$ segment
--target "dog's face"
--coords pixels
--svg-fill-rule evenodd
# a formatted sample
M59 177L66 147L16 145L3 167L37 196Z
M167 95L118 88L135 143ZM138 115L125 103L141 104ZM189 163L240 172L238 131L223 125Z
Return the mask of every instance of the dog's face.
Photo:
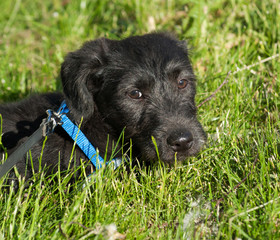
M115 133L120 134L125 127L125 136L127 140L132 139L133 145L133 152L140 154L142 158L151 161L157 159L156 149L151 137L155 137L160 159L165 162L173 163L176 155L177 160L184 160L189 156L196 155L206 141L206 135L196 117L195 94L195 77L188 57L188 53L185 44L166 34L148 34L143 36L132 37L119 41L104 39L88 42L78 51L70 53L63 64L61 73L66 97L76 120L81 118L90 119L98 111L105 123L111 126Z

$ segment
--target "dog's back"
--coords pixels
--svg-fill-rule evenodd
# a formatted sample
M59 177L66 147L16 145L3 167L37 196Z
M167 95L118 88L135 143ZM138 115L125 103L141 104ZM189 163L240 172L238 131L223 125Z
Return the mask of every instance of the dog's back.
M0 113L2 116L2 143L9 156L12 152L25 142L27 138L33 134L39 127L43 119L47 117L46 109L57 110L63 99L63 94L59 93L48 93L50 94L35 95L18 102L0 105ZM31 156L20 159L16 165L18 173L28 179L32 176L33 172L38 172L38 170L47 167L45 171L50 173L57 170L58 163L61 157L61 167L63 170L67 169L73 144L71 139L61 128L57 128L54 133L48 137L48 142L42 152L43 138L31 148ZM10 184L13 180L17 190L18 184L15 171L11 169L7 183ZM42 153L44 161L42 161L40 166L38 160ZM4 149L0 149L0 153L4 153ZM84 155L79 155L76 157L84 157ZM78 165L80 164L73 163L73 165ZM65 161L62 159L68 159Z
M35 95L19 102L11 103L0 105L0 113L2 116L3 121L2 124L2 130L3 134L2 138L2 142L9 154L10 153L29 137L34 132L38 129L41 123L43 118L47 117L46 110L49 109L58 109L59 105L63 98L63 95L59 93L51 93L49 94Z

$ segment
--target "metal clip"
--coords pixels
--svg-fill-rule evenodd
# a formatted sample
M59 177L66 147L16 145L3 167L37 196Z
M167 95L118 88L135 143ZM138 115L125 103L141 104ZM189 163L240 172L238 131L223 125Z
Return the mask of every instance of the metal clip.
M61 124L61 116L60 112L56 112L50 109L45 112L48 114L48 117L43 120L42 125L43 123L43 128L42 133L44 137L49 135L49 134L53 133L54 130L56 126Z

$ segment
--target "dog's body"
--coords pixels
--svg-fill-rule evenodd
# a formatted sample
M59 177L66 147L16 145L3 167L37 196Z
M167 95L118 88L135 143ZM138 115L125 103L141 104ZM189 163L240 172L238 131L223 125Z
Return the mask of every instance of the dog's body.
M132 152L134 156L146 161L153 161L158 159L156 151L151 136L155 138L160 158L164 162L173 163L176 155L177 160L183 160L199 151L206 140L205 134L196 117L195 96L195 77L188 58L188 53L185 44L166 34L161 33L132 37L119 41L104 39L99 39L85 43L82 48L67 55L61 69L61 77L65 94L53 93L35 96L17 103L8 104L0 106L0 113L3 119L3 132L2 141L10 154L38 128L42 120L46 115L45 110L50 109L57 110L61 102L65 99L70 109L70 118L77 123L83 118L81 129L94 146L99 149L101 157L106 150L108 135L110 140L108 154L112 153L110 147L112 141L116 142L121 132L125 129L124 137L127 144L132 139L133 148ZM48 166L50 172L60 163L60 168L63 170L68 168L73 145L73 141L59 125L53 134L48 137L45 145L41 165ZM38 159L42 151L43 139L31 149L35 172L39 169ZM32 170L24 158L17 165L20 175L32 176ZM78 166L81 159L88 160L81 150L76 149L75 156L76 162L72 161L72 166Z

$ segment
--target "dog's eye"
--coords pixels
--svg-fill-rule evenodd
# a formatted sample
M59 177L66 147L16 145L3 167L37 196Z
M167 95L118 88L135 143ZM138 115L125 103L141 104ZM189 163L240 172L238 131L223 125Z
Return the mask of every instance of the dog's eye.
M140 99L144 96L143 95L139 90L135 90L131 91L128 95L133 99Z
M180 79L178 82L178 89L184 89L188 84L188 80L184 79Z

